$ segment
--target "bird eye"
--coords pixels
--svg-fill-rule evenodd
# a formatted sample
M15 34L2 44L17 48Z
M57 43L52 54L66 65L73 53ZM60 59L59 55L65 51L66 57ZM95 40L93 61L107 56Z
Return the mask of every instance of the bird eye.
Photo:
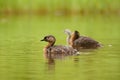
M44 37L44 39L47 39L47 37Z

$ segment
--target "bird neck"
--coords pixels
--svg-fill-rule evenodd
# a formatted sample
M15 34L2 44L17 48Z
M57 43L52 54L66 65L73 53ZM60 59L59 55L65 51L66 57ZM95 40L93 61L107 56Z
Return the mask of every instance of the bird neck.
M70 45L73 46L74 41L80 37L78 34L73 33L72 35L71 33L70 41Z
M49 42L45 48L48 48L54 45L55 42Z

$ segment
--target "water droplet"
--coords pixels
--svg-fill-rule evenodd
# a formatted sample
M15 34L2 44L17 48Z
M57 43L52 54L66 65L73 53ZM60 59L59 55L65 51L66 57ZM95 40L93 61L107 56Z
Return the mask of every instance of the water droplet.
M110 44L107 46L112 47L112 45Z

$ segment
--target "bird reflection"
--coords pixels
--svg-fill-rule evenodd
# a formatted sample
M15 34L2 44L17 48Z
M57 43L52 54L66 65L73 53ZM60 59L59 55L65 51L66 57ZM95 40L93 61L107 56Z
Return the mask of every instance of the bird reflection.
M49 57L47 61L49 62L47 62L49 66L50 65L55 65L55 60L54 59L50 57L50 59Z
M54 72L55 70L55 62L54 58L50 57L45 58L47 59L46 66L47 64L47 70L50 71Z
M77 57L75 58L74 59L75 64L77 62L79 62L79 58Z

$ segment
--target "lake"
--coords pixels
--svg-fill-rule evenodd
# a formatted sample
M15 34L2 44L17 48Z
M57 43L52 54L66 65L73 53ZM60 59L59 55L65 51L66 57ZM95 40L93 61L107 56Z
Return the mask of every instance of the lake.
M52 15L44 16L24 15L20 15L16 16L10 15L11 16L1 15L0 18L0 80L120 80L120 26L120 16L118 15L109 15L105 14L107 15L78 15L68 16ZM104 46L101 48L97 49L93 51L79 52L82 54L78 56L67 56L63 58L59 59L48 59L44 58L43 54L43 50L44 46L48 43L39 41L45 36L51 34L55 36L57 40L56 43L58 45L67 45L66 40L66 36L64 33L64 29L78 30L82 36L83 35L88 36L100 42Z

